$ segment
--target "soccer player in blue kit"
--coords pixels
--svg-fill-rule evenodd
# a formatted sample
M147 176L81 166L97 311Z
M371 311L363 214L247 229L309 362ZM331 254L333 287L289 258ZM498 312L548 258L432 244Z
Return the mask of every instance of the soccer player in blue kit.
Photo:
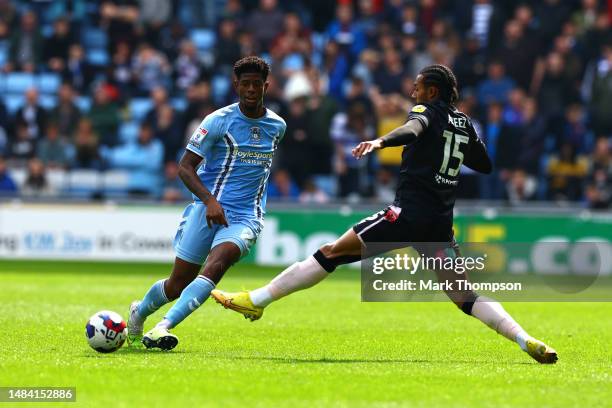
M173 269L169 278L155 282L141 301L131 303L128 324L128 343L132 345L140 341L147 348L173 349L178 343L178 337L169 331L180 323L204 302L228 269L250 250L262 228L265 210L267 183L274 153L286 130L285 120L264 106L263 98L268 86L269 66L262 58L251 56L237 61L234 66L234 86L240 101L207 115L188 141L186 151L179 164L179 176L193 194L194 202L186 207L174 241L176 256ZM143 336L143 325L146 318L162 306L179 298L157 325Z

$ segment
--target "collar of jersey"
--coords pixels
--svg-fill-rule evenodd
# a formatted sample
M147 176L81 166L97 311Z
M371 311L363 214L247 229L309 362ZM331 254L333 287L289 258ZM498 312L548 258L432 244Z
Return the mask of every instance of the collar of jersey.
M265 114L258 118L250 118L245 115L241 110L238 102L237 105L237 111L238 111L240 116L245 119L249 121L256 122L260 121L268 117L268 109L264 107L265 111Z

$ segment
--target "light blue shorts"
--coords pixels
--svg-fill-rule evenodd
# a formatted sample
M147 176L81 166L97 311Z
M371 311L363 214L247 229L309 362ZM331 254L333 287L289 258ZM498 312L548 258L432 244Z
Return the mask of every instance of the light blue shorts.
M255 243L261 228L255 220L232 212L225 209L225 214L229 227L214 224L209 228L206 221L206 206L202 203L195 202L188 205L185 209L174 240L174 246L177 257L191 263L202 265L211 249L224 242L231 242L236 244L240 249L242 257L246 255Z

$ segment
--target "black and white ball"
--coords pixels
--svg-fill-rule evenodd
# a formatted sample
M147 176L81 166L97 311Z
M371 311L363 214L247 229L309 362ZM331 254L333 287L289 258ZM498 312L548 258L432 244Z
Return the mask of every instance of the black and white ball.
M89 344L94 350L103 353L109 353L118 350L123 344L127 337L127 325L120 315L111 311L100 311L93 315L88 321L86 325L86 337Z

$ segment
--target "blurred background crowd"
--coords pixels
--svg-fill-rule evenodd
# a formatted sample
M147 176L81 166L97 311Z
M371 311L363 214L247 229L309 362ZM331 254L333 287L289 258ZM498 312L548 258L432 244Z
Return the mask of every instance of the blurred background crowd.
M479 176L464 168L460 186L460 199L504 200L511 205L532 201L574 202L593 208L609 208L612 195L612 1L592 0L291 0L91 0L19 1L0 0L0 193L4 196L41 197L68 197L80 199L141 198L177 202L190 199L177 176L177 163L189 136L205 115L236 100L231 85L231 67L242 55L262 55L273 67L266 105L287 120L287 131L276 158L268 198L308 203L392 201L401 157L401 148L386 149L368 160L354 161L349 150L360 141L379 137L403 123L413 103L410 97L416 73L428 64L441 63L453 67L460 85L459 109L472 116L496 166L492 176Z

